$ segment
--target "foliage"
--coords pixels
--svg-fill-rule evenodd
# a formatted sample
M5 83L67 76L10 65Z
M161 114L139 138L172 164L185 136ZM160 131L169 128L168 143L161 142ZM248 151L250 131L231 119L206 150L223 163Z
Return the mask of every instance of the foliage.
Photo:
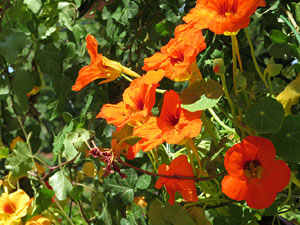
M97 84L105 79L92 81L79 92L71 91L80 70L92 62L86 47L86 35L93 35L99 44L97 50L113 64L118 62L122 67L142 75L148 73L142 69L145 59L154 55L173 38L176 27L184 23L183 18L196 6L196 1L176 0L63 0L9 0L0 2L0 181L1 193L14 193L15 189L24 190L33 200L22 220L25 222L40 214L48 218L55 224L151 224L155 225L170 224L277 224L292 220L296 224L300 223L298 195L300 188L299 176L300 146L299 94L300 68L300 3L295 0L269 0L265 7L259 7L251 17L251 22L246 30L240 29L236 35L215 34L209 29L202 29L207 48L196 55L190 81L174 82L164 76L156 90L156 102L146 117L138 121L150 126L145 120L153 121L164 116L164 91L173 90L180 94L180 108L183 115L191 115L201 110L201 134L186 136L181 140L173 140L167 135L151 151L140 151L148 137L157 134L153 131L137 136L135 125L129 124L121 128L108 123L104 118L96 118L103 105L119 103L126 98L124 92L133 82L124 74L109 83ZM250 208L245 201L232 200L222 193L221 180L226 173L224 158L227 151L248 135L261 136L272 141L278 158L284 160L291 170L291 179L286 188L280 191L272 205L265 209ZM187 155L193 170L198 202L186 202L177 191L174 205L169 204L168 188L155 189L159 168L166 167L180 155ZM185 169L178 167L172 175L180 184L180 179L187 179L179 171ZM125 159L137 142L141 147L134 152L135 159ZM160 135L171 134L167 125ZM131 88L137 92L139 88Z

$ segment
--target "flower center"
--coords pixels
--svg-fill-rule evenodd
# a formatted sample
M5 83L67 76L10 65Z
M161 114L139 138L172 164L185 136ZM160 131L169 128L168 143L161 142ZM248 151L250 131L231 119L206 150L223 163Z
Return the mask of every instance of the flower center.
M228 1L223 1L222 3L218 3L217 8L218 15L222 17L226 17L230 15L235 14L237 12L238 0L234 0L230 1L226 0Z
M263 169L259 162L255 161L251 161L247 163L246 164L244 168L244 175L250 178L260 178L261 176L261 172L262 174Z
M16 209L13 203L8 199L7 200L5 204L4 203L3 211L6 213L11 214L15 212L16 210Z

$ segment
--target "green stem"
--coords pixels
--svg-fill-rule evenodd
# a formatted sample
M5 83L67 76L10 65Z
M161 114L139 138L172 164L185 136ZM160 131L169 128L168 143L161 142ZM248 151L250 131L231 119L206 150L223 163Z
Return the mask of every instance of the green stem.
M232 52L233 66L233 84L236 95L238 91L237 88L236 76L237 64L236 51L236 47L235 40L233 35L231 35L232 48Z
M300 36L296 29L294 27L290 22L288 19L287 19L282 15L280 15L280 18L288 25L295 35L297 40L300 46Z
M284 202L279 206L282 207L287 204L291 197L291 181L288 185L288 193L287 197Z
M208 108L208 111L212 114L213 118L217 121L219 125L223 127L224 129L230 133L235 133L235 130L234 129L229 127L221 121L219 117L217 115L212 108Z
M230 97L227 86L225 76L225 74L221 74L221 80L223 87L225 95L229 104L231 109L231 113L234 118L235 112L235 108L233 103Z
M205 113L206 112L202 112L201 117L203 124L210 135L214 144L216 145L214 146L218 146L218 142L219 138L215 132L214 130L211 122L207 117Z
M188 145L189 144L184 145L186 146L186 151L187 149L188 156L190 160L190 163L192 167L194 176L198 176L198 173L197 173L193 158L193 156L190 151L190 149Z
M246 36L247 39L249 44L251 54L254 65L257 72L267 88L269 89L267 82L265 78L260 69L256 59L254 48L248 31L247 28L244 28L244 29Z

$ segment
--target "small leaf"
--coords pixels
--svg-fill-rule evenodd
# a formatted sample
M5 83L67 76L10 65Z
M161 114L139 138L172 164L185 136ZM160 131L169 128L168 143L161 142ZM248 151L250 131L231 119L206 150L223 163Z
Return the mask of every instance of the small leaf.
M282 44L287 42L288 40L288 36L282 32L278 30L273 29L270 34L269 36L271 40L273 43L277 43Z
M1 146L0 149L0 159L7 158L9 153L9 149L3 146Z
M189 215L197 225L211 225L211 224L207 218L206 218L203 208L197 207L192 207L187 210L187 211Z
M189 87L183 91L181 95L182 103L181 107L189 111L194 112L200 110L204 110L208 108L210 108L217 104L223 94L223 92L222 85L215 81L210 79L206 80L205 81L204 79L199 82L195 82Z
M83 191L83 187L81 186L73 186L72 190L69 192L70 197L75 201L79 201L81 198L82 193Z
M285 88L276 98L283 106L285 112L285 116L291 114L291 107L296 104L298 103L300 95L300 73L298 73L297 78L288 84Z
M276 64L275 65L274 60L270 60L270 61L267 66L264 72L264 75L268 74L270 76L275 76L279 75L283 67L282 64Z
M143 174L143 175L139 177L137 182L136 184L136 188L141 189L147 189L149 186L151 182L151 176L147 175L148 174Z
M175 205L171 205L168 203L166 203L166 205L162 210L164 218L170 222L174 225L196 225L195 223L184 208L177 203L173 204Z
M64 174L62 170L59 170L53 175L49 178L49 183L52 187L58 200L63 200L67 198L69 191L71 191L72 187L72 185L71 183Z
M272 135L271 139L276 149L277 155L287 161L291 161L296 162L300 160L300 148L299 150L300 142L300 115L290 115L286 117L281 128L276 134Z
M11 29L7 29L6 31L0 33L0 54L4 57L7 62L12 63L16 60L17 57L22 51L28 42L27 36L26 36L24 32L19 31Z
M83 164L82 171L85 175L91 178L92 178L96 176L96 172L97 172L93 161L89 161L91 162L86 162Z
M154 199L151 203L148 210L148 215L152 225L170 225L171 223L166 220L163 216L163 211L162 211L164 206L163 205L158 199Z
M266 97L260 99L246 111L245 117L245 121L248 126L257 131L261 133L274 133L279 130L282 124L284 117L284 111L282 106L277 100L270 97Z
M33 161L31 157L30 156L30 152L28 148L26 143L22 142L17 142L14 151L9 156L6 160L5 164L5 168L8 170L12 171L12 176L14 179L18 179L27 175L27 171L30 171L33 167Z
M51 190L47 188L39 188L35 191L37 191L36 203L37 209L36 207L35 213L38 214L42 213L43 211L48 209L52 202L51 200L54 195L54 191Z
M24 0L24 4L27 4L28 8L34 13L37 13L40 9L42 5L42 4L41 0Z

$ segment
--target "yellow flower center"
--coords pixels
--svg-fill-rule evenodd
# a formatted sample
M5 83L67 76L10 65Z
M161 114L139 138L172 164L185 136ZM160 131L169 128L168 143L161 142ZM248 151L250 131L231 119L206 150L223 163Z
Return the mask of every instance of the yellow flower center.
M251 161L247 163L244 168L244 175L249 178L260 178L261 176L261 172L262 174L263 169L259 162L255 161Z

